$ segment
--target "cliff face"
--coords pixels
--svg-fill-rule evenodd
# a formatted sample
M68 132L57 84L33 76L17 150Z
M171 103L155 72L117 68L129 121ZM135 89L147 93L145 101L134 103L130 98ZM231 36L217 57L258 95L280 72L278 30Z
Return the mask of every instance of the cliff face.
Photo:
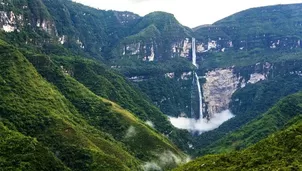
M234 68L218 68L212 71L208 71L205 75L206 82L203 86L203 93L204 103L203 108L204 112L208 114L210 118L213 114L222 112L224 110L229 109L229 103L231 102L231 98L234 92L241 88L245 87L247 83L248 84L254 84L258 82L267 78L267 73L250 73L249 79L246 79L239 74L235 72Z
M0 13L0 29L8 33L16 31L19 32L26 30L28 32L33 30L37 31L41 30L51 35L56 36L57 34L55 24L50 15L47 11L46 8L42 2L38 0L36 1L10 1L4 0L0 5L1 10Z
M201 54L207 52L215 52L238 51L245 51L252 50L256 48L261 48L269 50L291 50L298 49L302 48L301 43L301 39L297 37L292 37L282 36L277 38L273 35L269 34L258 35L256 36L252 36L247 39L238 39L234 37L234 38L228 36L226 37L222 37L214 38L216 37L210 34L212 33L205 33L210 37L206 40L205 40L201 38L197 38L197 53Z
M282 62L271 63L265 62L243 67L217 68L213 70L207 71L204 77L206 81L203 85L203 94L204 102L203 107L204 113L208 114L211 117L213 114L218 113L224 110L229 109L229 105L231 101L233 95L236 91L245 87L249 84L255 84L261 81L266 80L273 80L280 77L287 77L291 75L295 75L300 76L302 72L301 69L302 65L301 60L288 60L290 61Z
M137 58L144 61L150 61L174 58L175 57L189 57L191 47L190 40L192 33L190 29L183 26L178 22L172 14L161 12L153 12L141 18L133 27L131 32L129 36L125 37L119 44L116 55L124 57L128 57Z
M195 29L195 35L202 43L207 44L214 42L216 43L216 47L211 50L220 51L231 49L234 50L252 50L256 48L260 48L268 50L292 50L297 48L301 48L301 35L300 30L302 26L301 18L302 14L299 12L302 8L302 4L295 4L291 5L279 5L266 7L254 8L237 13L214 23L213 25L201 26ZM210 51L210 48L206 49Z
M163 50L169 55L168 58L180 57L187 58L191 58L192 43L190 39L188 38L179 38L179 40L168 43L167 48L168 49L163 49L159 46L162 46L161 38L158 34L158 39L150 38L149 40L137 39L135 41L127 43L126 41L124 42L119 51L122 58L127 57L138 59L143 61L147 61L151 62L155 60L160 60L164 58L167 58L167 56L163 56Z

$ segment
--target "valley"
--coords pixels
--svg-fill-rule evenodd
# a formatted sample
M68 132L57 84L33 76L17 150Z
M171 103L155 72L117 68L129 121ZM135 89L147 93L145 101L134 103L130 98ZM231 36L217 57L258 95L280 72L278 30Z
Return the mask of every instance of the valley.
M144 16L125 11L101 10L67 0L2 0L0 7L0 170L135 170L256 170L301 169L301 133L302 47L301 42L302 4L276 5L249 9L234 14L212 24L200 26L192 29L179 23L173 14L162 12L153 12Z

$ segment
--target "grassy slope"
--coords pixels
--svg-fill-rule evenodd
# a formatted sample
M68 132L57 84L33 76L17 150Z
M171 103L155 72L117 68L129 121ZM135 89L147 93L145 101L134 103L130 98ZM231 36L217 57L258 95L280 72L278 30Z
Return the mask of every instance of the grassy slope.
M175 169L175 171L198 170L281 170L302 170L301 160L301 156L302 148L301 144L302 136L302 124L300 119L300 122L281 132L272 135L266 139L247 149L240 152L236 152L228 154L205 156L207 157L200 158L181 167Z
M10 125L24 135L34 137L39 142L49 149L68 167L75 170L82 170L88 169L93 170L97 169L116 170L128 170L138 168L139 162L127 152L114 140L107 135L89 125L77 111L75 107L50 84L43 79L35 70L33 66L15 49L1 42L1 74L0 78L1 91L0 116L4 123Z
M1 170L69 170L50 150L46 148L39 142L35 139L31 137L25 136L15 130L12 130L7 127L0 121L0 139L1 137L0 146L0 166Z
M301 116L302 110L301 111L302 101L302 93L298 93L284 99L278 103L259 120L252 122L239 131L228 136L238 140L233 142L233 144L240 143L247 145L251 145L253 143L265 138L265 139L250 147L242 151L216 155L209 155L198 159L174 170L271 170L282 169L291 170L289 169L298 170L302 169L301 160L301 156L302 148L301 144L302 126ZM274 133L274 132L286 127L286 129L280 132ZM268 134L272 134L268 138ZM232 144L229 144L232 149Z
M51 58L57 67L63 66L64 70L68 71L71 75L74 78L81 83L95 94L99 96L110 100L117 103L123 108L128 110L139 118L144 121L152 121L155 127L155 129L165 135L168 135L171 140L179 147L184 150L188 148L187 143L188 141L192 141L190 138L190 134L186 131L178 130L174 128L163 113L151 103L149 99L129 82L120 75L115 73L111 70L108 69L98 62L91 60L86 60L82 58L61 56L63 57L53 56ZM30 58L34 55L27 55L32 63L36 63L35 66L39 67L43 61L42 58ZM56 80L56 76L52 76L52 78L47 79L52 82ZM43 68L40 68L39 71L45 77L50 76L42 73Z
M133 25L139 20L139 16L135 19L128 18L124 24L119 20L122 14L118 17L118 12L110 11L98 10L69 1L61 0L55 0L51 1L45 0L18 0L10 2L11 6L16 10L22 11L23 6L29 3L31 4L31 8L27 10L25 19L31 20L31 16L39 15L41 20L48 19L55 22L59 36L66 35L66 42L63 46L58 44L58 37L53 37L40 30L33 32L37 35L31 35L30 30L36 30L36 23L26 28L22 34L17 32L11 33L1 33L1 37L13 44L17 45L26 50L31 49L49 54L56 54L65 55L62 60L56 59L56 63L73 72L73 77L83 84L97 95L115 102L136 115L144 121L148 120L153 122L157 130L164 134L169 136L180 148L187 149L186 140L182 140L178 137L187 137L191 136L187 132L176 130L170 123L162 112L152 104L150 100L138 90L136 90L120 75L114 73L98 62L85 60L81 58L67 60L69 54L81 54L81 56L98 58L101 55L107 55L104 57L110 57L109 52L115 44L119 43L124 37L128 36L133 29ZM149 73L152 71L158 73L157 68L165 68L163 73L167 72L174 68L187 69L191 66L189 62L184 66L185 59L174 62L170 60L171 65L168 70L163 63L158 66L157 63L148 65L147 70L145 66L139 67L135 67L134 71L127 69L127 72L136 73ZM180 27L180 25L173 16L166 14L164 20L172 20L173 23ZM23 43L28 39L36 40L36 36L40 36L44 40L37 40L38 46L34 42L28 41L27 46ZM79 38L86 48L82 50L76 42ZM43 41L50 38L55 42L47 41ZM156 22L157 27L162 23ZM145 28L142 28L136 32L139 32ZM66 50L64 47L70 50Z
M40 73L49 81L58 87L60 92L70 101L90 124L99 129L110 134L117 140L121 142L138 158L145 161L157 160L159 154L163 153L165 151L170 151L181 160L186 156L165 137L156 131L147 126L140 120L128 111L122 108L118 105L102 98L94 94L84 86L71 77L61 68L47 58L47 56L36 55L29 57L30 59L35 65ZM164 163L168 165L163 165L160 167L175 167L177 163L175 160L170 163Z

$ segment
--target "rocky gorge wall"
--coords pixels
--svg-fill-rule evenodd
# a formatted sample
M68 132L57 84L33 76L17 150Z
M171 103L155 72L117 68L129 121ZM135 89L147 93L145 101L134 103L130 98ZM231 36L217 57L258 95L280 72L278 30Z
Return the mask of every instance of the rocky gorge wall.
M262 80L267 79L267 73L259 73L256 71L250 74L248 79L240 75L240 73L236 73L234 67L230 68L219 68L207 72L204 77L206 81L205 82L202 87L203 91L203 97L204 101L203 106L203 112L207 114L211 118L214 114L219 113L225 110L229 109L229 105L232 96L235 91L246 86L246 84L254 84Z
M276 77L283 77L288 74L293 75L302 75L302 61L293 60L285 62L271 63L265 62L243 67L216 68L212 70L206 71L204 75L199 77L199 80L202 85L202 91L203 103L202 107L204 116L210 118L215 114L228 109L232 99L232 96L236 91L245 87L249 84L256 84L261 81L273 79ZM198 104L193 102L192 101L191 97L192 87L192 80L193 76L192 72L177 73L172 72L159 76L137 76L129 77L129 79L140 87L142 91L148 95L156 106L157 106L166 114L173 116L191 117L191 103Z
M7 33L13 33L17 34L20 33L22 38L24 39L25 43L40 44L43 42L49 42L49 36L58 36L57 30L55 24L55 23L45 9L45 7L42 3L38 3L30 1L20 1L22 2L15 1L11 1L3 0L0 4L0 30ZM49 35L43 37L43 40L34 40L38 37L37 35L41 36L42 35ZM27 36L21 34L27 32Z
M241 67L218 68L206 72L204 77L205 81L203 85L203 99L204 97L203 111L211 118L215 113L219 113L227 109L229 109L229 105L231 101L233 94L238 90L245 87L249 84L255 84L261 81L265 80L269 80L273 79L277 77L286 77L289 75L296 75L300 76L302 72L302 60L291 60L282 62L270 63L266 62L248 66Z

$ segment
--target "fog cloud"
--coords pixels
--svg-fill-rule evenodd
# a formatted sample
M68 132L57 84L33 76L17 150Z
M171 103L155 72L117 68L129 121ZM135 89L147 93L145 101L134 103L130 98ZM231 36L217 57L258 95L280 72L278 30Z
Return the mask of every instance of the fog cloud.
M146 162L142 167L144 171L162 171L162 169L159 165L154 162Z
M161 171L165 169L161 169L166 167L169 166L177 166L177 165L186 163L190 161L190 158L183 156L183 158L179 156L178 156L172 152L168 150L160 153L154 153L154 157L155 155L157 159L151 160L153 161L145 162L142 166L143 170L146 171Z
M127 131L125 137L126 138L130 138L134 137L137 133L136 128L134 126L130 126Z
M154 125L152 121L147 121L144 123L153 128L154 128Z
M228 110L223 111L223 112L215 114L214 115L208 122L208 120L203 118L198 120L193 119L189 118L179 117L180 118L169 117L171 123L176 127L180 129L185 129L193 132L197 132L201 133L213 130L217 128L222 124L228 120L234 117L236 117Z

